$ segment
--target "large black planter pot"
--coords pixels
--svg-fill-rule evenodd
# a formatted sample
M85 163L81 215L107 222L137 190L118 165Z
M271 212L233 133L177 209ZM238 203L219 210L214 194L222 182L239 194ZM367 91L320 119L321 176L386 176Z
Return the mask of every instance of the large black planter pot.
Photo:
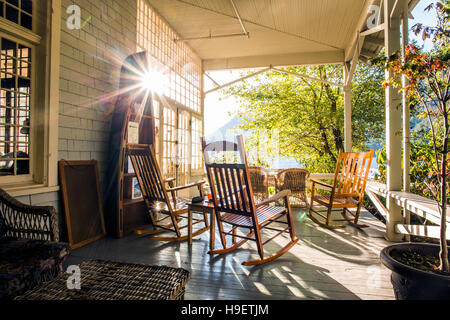
M381 251L380 257L383 264L392 271L391 279L396 299L401 300L450 300L450 276L436 274L416 269L401 263L393 259L390 254L394 250L407 250L411 249L416 252L423 254L432 254L438 256L440 248L439 245L432 244L410 243L402 243L388 246Z

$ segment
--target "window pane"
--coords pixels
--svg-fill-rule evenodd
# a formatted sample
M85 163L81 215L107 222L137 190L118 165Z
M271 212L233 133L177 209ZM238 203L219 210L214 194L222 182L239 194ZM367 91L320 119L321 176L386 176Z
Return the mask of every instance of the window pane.
M6 2L11 4L17 7L19 6L19 0L6 0Z
M21 3L21 9L25 11L26 12L31 14L32 12L32 0L22 0Z
M5 18L26 28L32 31L32 0L5 0L0 0L0 16Z
M30 127L30 113L31 63L31 49L6 39L2 38L1 44L0 61L1 72L0 109L0 175L17 175L29 173Z
M32 18L31 16L27 14L22 12L21 15L21 26L25 27L26 28L31 30L32 28Z
M18 54L18 58L25 61L30 62L31 62L31 49L25 46L19 44L18 48L19 48Z
M11 50L15 50L17 44L14 42L4 38L3 37L1 42L2 46L2 52L3 50L7 50L5 53L10 55L13 56L15 55L14 52L10 51Z
M18 9L15 8L8 5L6 7L6 19L7 19L15 23L18 23L19 19L19 13Z

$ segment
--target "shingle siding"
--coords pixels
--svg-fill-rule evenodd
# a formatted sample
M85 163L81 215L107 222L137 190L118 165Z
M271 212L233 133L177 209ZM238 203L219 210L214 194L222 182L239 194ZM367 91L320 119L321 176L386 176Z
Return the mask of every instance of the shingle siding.
M61 34L59 132L59 159L72 160L89 160L94 159L99 161L100 180L103 187L106 164L111 111L113 107L114 99L105 101L102 97L109 95L116 90L118 86L121 63L126 56L136 52L136 19L137 5L136 1L62 0ZM69 15L66 11L69 5L78 5L81 9L81 22L82 28L78 30L68 30L66 22Z

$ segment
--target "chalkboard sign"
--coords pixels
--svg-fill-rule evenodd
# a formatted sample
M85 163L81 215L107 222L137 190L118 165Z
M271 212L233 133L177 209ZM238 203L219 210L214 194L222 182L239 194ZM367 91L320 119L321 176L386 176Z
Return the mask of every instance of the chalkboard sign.
M99 183L97 161L67 161L63 160L59 161L60 181L63 202L69 243L72 249L80 247L104 237L106 233L105 229Z

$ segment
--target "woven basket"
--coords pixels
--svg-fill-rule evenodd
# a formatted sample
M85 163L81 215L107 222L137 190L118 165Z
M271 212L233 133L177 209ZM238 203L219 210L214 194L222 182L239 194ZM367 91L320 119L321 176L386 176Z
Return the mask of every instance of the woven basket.
M67 280L70 274L62 273L54 280L46 282L39 286L33 289L28 291L23 295L15 298L17 300L180 300L184 299L185 286L190 277L189 271L179 268L175 268L164 266L155 266L98 260L90 260L79 265L81 273L81 286L80 290L67 288Z

